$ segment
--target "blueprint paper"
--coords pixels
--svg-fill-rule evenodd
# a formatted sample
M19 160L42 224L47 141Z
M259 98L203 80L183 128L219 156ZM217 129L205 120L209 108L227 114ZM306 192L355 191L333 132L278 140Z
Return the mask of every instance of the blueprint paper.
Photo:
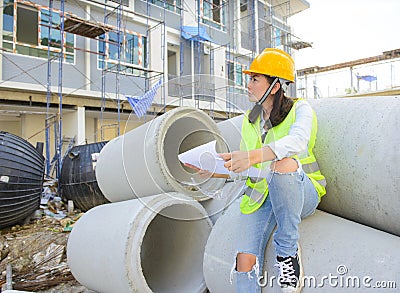
M213 173L223 174L227 174L233 176L257 177L260 178L268 178L271 176L271 172L266 170L262 170L254 167L250 167L249 169L244 171L240 173L234 173L230 171L224 167L225 161L220 157L216 151L216 140L210 142L196 147L183 153L178 155L178 159L183 163L191 164L203 170L206 170Z

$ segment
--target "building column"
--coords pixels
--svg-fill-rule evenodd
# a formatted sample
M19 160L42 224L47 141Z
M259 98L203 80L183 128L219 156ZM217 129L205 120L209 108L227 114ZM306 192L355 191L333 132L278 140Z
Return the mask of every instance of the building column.
M86 124L85 117L85 107L78 107L76 114L77 114L77 131L76 144L82 144L86 142L86 138L85 125Z
M63 133L67 138L71 138L75 137L75 145L79 145L84 144L86 143L85 120L85 107L77 107L77 110L73 112L64 114L63 119Z

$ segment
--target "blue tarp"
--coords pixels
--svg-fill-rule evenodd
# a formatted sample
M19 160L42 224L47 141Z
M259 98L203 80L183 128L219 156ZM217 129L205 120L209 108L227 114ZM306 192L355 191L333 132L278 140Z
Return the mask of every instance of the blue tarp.
M357 76L357 78L368 82L376 81L377 79L377 77L375 76L370 75L366 75L364 76Z
M188 40L203 41L208 41L213 42L215 43L208 34L205 27L201 26L182 26L182 37Z

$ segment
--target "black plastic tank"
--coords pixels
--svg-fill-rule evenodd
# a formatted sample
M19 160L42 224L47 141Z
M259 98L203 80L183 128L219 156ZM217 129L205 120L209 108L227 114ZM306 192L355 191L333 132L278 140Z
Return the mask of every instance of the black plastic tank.
M45 163L43 155L36 150L29 142L20 137L4 131L0 131L0 229L16 224L20 223L26 218L39 208L43 185Z
M102 193L97 183L95 172L95 168L98 156L101 150L107 142L99 142L90 144L76 146L71 149L65 157L63 161L60 178L59 179L60 189L62 197L68 200L73 200L74 206L85 212L86 211L96 206L109 202Z

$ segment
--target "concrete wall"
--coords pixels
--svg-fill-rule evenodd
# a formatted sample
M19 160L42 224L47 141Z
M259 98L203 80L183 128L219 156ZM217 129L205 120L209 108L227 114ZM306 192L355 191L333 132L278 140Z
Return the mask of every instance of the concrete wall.
M114 118L103 119L103 132L104 140L108 141L118 136L118 120ZM145 120L127 119L129 120L122 119L120 122L120 136L127 132L145 123ZM91 132L90 136L94 135L97 141L101 141L101 123L100 119L93 119L90 123L96 130Z
M35 146L37 141L38 142L45 142L45 131L44 133L45 125L45 115L36 115L22 114L21 117L21 137L28 140L31 144Z
M5 131L16 135L19 136L21 136L21 122L18 118L18 121L0 120L0 129L1 131Z
M90 117L86 116L85 119L85 130L87 143L93 143L97 141L97 118Z

